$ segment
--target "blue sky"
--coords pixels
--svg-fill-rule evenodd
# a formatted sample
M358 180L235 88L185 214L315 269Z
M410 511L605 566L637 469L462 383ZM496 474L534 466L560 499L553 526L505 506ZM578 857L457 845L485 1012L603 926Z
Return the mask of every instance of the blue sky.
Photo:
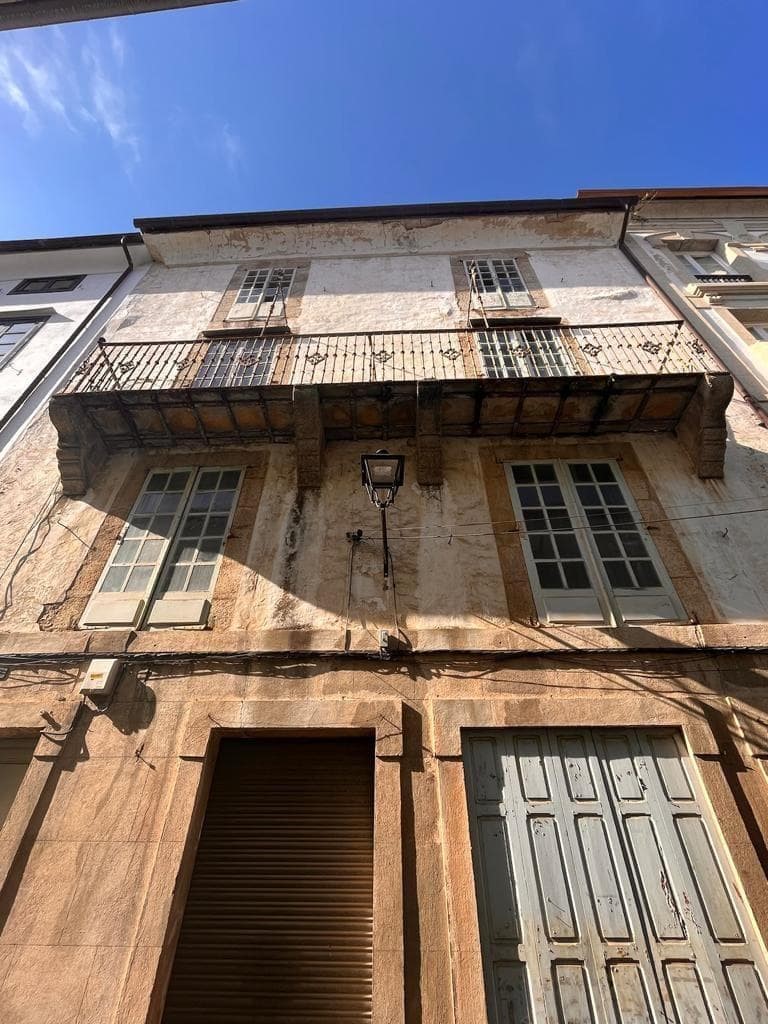
M92 22L0 33L0 239L124 231L135 217L299 207L573 195L579 187L768 183L768 92L763 68L768 9L762 0L552 0L459 3L454 0L238 0L232 3Z

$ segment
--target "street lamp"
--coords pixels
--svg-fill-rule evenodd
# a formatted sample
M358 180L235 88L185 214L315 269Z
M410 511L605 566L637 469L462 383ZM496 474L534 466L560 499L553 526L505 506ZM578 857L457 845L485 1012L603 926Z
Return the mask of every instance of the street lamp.
M387 450L380 450L373 454L365 454L361 458L362 481L372 503L380 510L384 553L383 557L384 577L388 577L389 556L388 551L386 513L387 507L393 503L396 495L404 479L404 455L391 455Z

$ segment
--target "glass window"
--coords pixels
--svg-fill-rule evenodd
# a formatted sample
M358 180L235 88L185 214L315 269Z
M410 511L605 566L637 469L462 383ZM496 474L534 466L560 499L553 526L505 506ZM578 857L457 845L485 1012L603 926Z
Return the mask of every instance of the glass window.
M472 303L481 307L490 309L524 307L533 305L533 300L521 275L515 259L509 258L478 257L464 262L469 283Z
M166 597L171 593L208 594L213 585L230 526L242 475L240 469L194 469L155 471L150 474L129 516L96 589L96 600L111 595L149 599Z
M54 276L23 279L9 294L41 294L73 291L84 279L85 275L70 275L68 276Z
M272 267L256 269L247 271L227 319L267 319L284 316L284 304L292 285L295 272L293 268Z
M594 616L608 624L636 621L682 619L684 613L651 539L628 492L617 465L610 461L564 462L509 464L508 471L513 501L519 519L529 575L541 617L547 621L595 621Z
M30 338L41 325L46 322L46 317L33 318L29 317L19 318L0 318L0 368L4 365Z
M558 331L545 328L477 332L476 337L486 374L494 378L544 377L576 375L577 371Z

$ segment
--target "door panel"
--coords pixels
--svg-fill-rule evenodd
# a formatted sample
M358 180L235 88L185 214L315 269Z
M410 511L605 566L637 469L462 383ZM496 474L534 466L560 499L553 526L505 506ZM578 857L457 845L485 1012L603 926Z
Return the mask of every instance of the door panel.
M718 852L719 838L700 795L696 775L679 735L670 730L508 730L466 734L464 751L489 1015L492 1024L763 1024L768 1024L764 957L728 864Z

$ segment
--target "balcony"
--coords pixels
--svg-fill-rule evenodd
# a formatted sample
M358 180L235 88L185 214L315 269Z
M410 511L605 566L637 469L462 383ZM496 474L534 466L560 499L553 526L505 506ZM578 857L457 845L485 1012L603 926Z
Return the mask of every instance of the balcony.
M564 326L523 326L509 329L378 332L318 335L219 334L191 341L102 341L51 404L51 414L60 434L59 460L68 494L87 487L89 452L102 454L131 448L241 444L253 441L295 442L299 456L299 480L317 482L301 470L301 451L309 452L308 464L315 461L327 440L415 437L436 450L441 436L541 436L676 430L705 379L724 378L691 330L681 321ZM425 471L419 478L439 476Z
M715 366L691 331L680 321L604 325L527 327L499 330L451 330L312 335L214 336L193 341L169 342L142 341L102 343L75 373L63 392L68 394L234 388L486 378L519 378L686 373L714 370Z

